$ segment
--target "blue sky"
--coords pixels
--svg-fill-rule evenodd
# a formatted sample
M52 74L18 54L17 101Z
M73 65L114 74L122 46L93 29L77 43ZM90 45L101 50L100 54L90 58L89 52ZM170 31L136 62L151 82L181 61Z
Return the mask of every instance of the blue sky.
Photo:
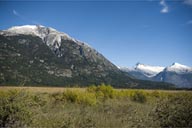
M3 30L13 26L31 24L40 24L46 26L52 27L60 31L67 33L73 37L89 44L101 53L107 58L115 64L121 66L133 66L138 62L146 64L166 66L170 65L174 62L176 62L187 65L192 66L192 0L179 0L175 1L171 0L143 0L135 1L137 0L119 1L112 0L98 1L89 1L87 0L83 1L73 0L72 2L68 1L59 1L55 2L51 1L43 1L39 2L35 0L26 2L24 1L12 1L10 2L6 1L0 1L0 29Z

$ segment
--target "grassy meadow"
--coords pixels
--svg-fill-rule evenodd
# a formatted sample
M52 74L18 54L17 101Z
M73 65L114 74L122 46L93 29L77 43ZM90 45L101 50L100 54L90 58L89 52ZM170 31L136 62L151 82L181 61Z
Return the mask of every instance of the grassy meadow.
M43 87L0 87L0 127L25 127L66 128L109 128L107 127L116 128L139 127L192 127L192 91L186 91L146 90L126 89L115 89L107 85L102 85L98 86L92 86L85 88L65 88Z

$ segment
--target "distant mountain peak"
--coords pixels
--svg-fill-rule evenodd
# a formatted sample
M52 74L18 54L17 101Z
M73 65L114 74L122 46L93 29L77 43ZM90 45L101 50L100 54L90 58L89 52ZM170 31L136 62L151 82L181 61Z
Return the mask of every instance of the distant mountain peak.
M180 64L181 63L174 62L171 66L184 67L188 67L188 66Z
M138 62L137 61L136 66L141 64L142 63Z
M138 62L136 63L136 67L139 66L144 66L145 64Z
M171 66L169 66L164 70L178 73L185 73L192 72L192 67L191 67L177 63L178 62L174 62Z
M162 71L164 71L162 70L166 67L154 66L152 66L139 63L139 64L136 65L135 70L137 70L143 72L146 76L151 77L155 76L157 74Z
M136 72L140 72L146 76L148 77L152 77L164 70L165 67L157 66L152 66L144 64L137 62L139 63L136 63L135 67L131 68L125 67L120 67L120 69L126 72L130 72L131 71Z
M174 62L169 66L165 67L157 66L152 66L140 63L137 63L135 67L133 68L124 68L126 67L119 68L123 71L128 73L129 75L134 77L135 78L145 80L157 81L166 82L174 84L178 87L192 87L192 67L190 67L185 65L179 64L181 63Z

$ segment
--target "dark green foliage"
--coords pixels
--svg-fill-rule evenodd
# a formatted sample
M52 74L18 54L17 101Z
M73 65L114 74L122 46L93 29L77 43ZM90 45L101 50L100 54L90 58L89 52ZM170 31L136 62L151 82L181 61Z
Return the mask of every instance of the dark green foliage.
M165 127L192 127L192 95L190 94L186 94L182 93L180 94L176 94L166 98L167 99L161 99L158 103L154 111L154 119L160 123L160 126Z
M29 95L26 94L26 92L21 92L16 90L12 90L8 92L0 92L0 127L19 127L28 126L32 121L31 116L32 118L32 111L28 108L31 106L33 106L33 103L29 96Z

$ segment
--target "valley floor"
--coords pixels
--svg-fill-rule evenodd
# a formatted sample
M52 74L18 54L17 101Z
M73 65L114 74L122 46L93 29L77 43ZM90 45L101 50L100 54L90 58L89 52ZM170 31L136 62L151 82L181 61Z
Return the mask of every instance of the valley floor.
M66 88L44 87L0 87L0 127L46 127L53 128L51 127L64 128L83 128L88 127L95 128L104 128L109 127L113 128L142 127L192 127L192 92L188 91L175 91L153 90L120 89L114 89L110 86L102 85L97 87L93 86L86 88Z

